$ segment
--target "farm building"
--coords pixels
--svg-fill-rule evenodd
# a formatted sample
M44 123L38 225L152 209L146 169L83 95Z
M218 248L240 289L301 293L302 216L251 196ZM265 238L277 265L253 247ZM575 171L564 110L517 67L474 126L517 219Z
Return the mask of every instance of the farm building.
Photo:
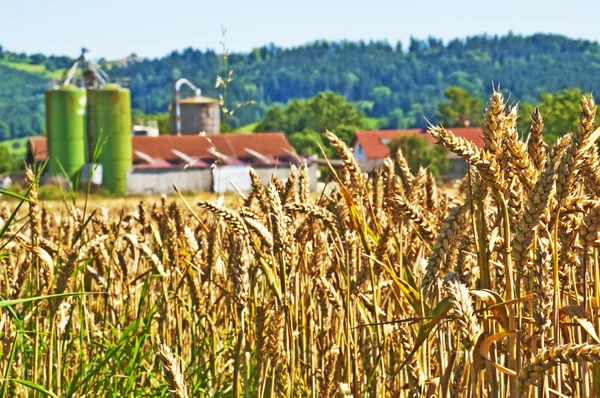
M171 135L155 137L137 136L132 137L133 166L128 170L126 179L127 193L134 195L166 193L174 193L173 182L183 192L223 192L238 189L242 191L250 190L249 166L255 169L264 184L274 175L280 178L286 178L292 165L298 166L307 160L298 156L283 133L255 133L253 134L232 134L207 136L195 135ZM48 156L46 137L31 137L28 142L27 163L44 163ZM312 185L311 190L316 190L316 164L308 164L309 181Z
M390 156L390 152L388 144L394 140L406 136L416 135L423 138L429 143L434 145L436 140L423 129L406 129L402 130L389 130L357 131L353 145L354 156L361 169L368 172L376 169L382 166L386 157ZM454 154L450 153L449 161L450 165L447 171L442 177L448 180L453 180L461 178L467 173L467 164L460 158ZM483 148L483 133L481 128L471 127L466 128L449 128L455 135L473 142L479 148Z

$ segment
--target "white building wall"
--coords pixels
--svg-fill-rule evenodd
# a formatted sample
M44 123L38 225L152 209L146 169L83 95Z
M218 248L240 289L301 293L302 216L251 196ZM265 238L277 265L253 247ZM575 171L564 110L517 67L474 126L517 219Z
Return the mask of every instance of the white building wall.
M174 194L173 182L175 183L181 192L237 192L233 185L243 192L248 192L251 188L251 183L248 166L243 165L239 166L223 166L212 169L154 169L146 168L138 169L134 168L129 171L127 178L127 184L128 194L133 195ZM290 167L278 165L277 167L256 167L255 170L263 184L268 184L273 175L282 180L288 179ZM309 182L309 189L313 192L317 190L317 175L318 165L314 163L307 167Z
M318 170L318 166L316 162L314 162L307 167L308 180L309 184L309 188L310 192L316 192L318 188L318 179L319 175Z
M363 161L367 160L366 154L365 153L362 147L358 141L357 141L353 149L353 154L356 161Z
M222 166L214 168L212 172L212 188L213 192L223 193L226 192L236 192L236 189L245 192L249 191L251 188L251 180L249 176L249 170L247 166L243 165L235 165L231 166Z
M212 179L210 169L200 169L196 168L186 169L134 169L129 170L127 178L127 186L128 194L135 195L168 194L176 193L172 185L175 183L181 192L210 192Z
M221 193L226 192L236 192L234 186L242 192L247 192L251 190L251 180L249 174L249 170L248 166L242 165L236 165L234 166L222 166L214 169L213 174L213 181L212 185L213 191ZM268 184L273 175L282 180L286 180L289 175L290 167L278 165L277 167L256 167L254 168L260 179L263 184Z

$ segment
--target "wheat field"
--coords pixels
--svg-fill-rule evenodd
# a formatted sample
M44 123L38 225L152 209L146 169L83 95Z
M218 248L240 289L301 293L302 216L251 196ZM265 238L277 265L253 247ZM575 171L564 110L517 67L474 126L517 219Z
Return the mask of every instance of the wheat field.
M37 174L28 169L29 191L22 201L1 205L0 256L2 275L0 279L1 397L108 397L535 397L594 396L600 392L600 263L598 257L600 218L600 164L597 150L593 98L582 98L580 124L549 148L543 141L543 119L536 109L528 132L517 134L517 109L508 105L500 92L494 92L485 113L483 150L440 126L429 129L439 144L468 161L470 169L455 195L441 188L426 169L413 175L400 151L380 170L368 175L360 171L350 151L332 132L325 135L343 161L343 169L332 175L338 187L331 194L309 195L306 168L293 169L286 181L274 179L264 186L252 170L253 190L227 206L208 201L190 203L181 198L150 203L128 203L124 209L93 206L50 208L37 199Z

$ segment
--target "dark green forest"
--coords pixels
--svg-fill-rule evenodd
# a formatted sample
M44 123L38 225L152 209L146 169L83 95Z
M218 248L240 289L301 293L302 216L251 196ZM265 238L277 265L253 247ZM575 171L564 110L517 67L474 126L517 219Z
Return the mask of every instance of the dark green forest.
M458 85L485 102L492 89L492 82L499 83L514 102L538 103L543 93L555 93L566 88L577 88L587 93L600 87L600 45L595 42L571 39L555 35L509 36L479 36L443 42L437 39L411 40L408 47L381 42L317 42L294 48L282 48L272 45L258 48L249 53L233 53L228 55L228 69L235 70L227 89L227 106L232 110L237 103L253 100L256 104L242 107L227 119L227 124L233 128L262 120L273 105L283 106L293 99L310 98L323 91L334 91L343 95L368 117L381 118L380 128L423 127L428 121L437 122L438 105L445 100L444 94L449 87ZM128 86L132 92L132 107L146 114L165 113L172 98L173 77L184 76L203 89L203 94L215 97L223 93L223 87L215 87L216 76L225 76L223 55L214 51L201 51L190 48L161 58L124 63L100 61L112 78ZM4 52L0 50L0 138L17 137L40 133L43 127L43 92L50 83L50 75L12 69L1 64L5 61L43 64L48 71L67 67L69 59L65 57L48 57Z
M6 140L12 138L18 138L33 135L40 134L44 126L44 93L49 83L45 78L40 75L10 68L0 64L0 140Z

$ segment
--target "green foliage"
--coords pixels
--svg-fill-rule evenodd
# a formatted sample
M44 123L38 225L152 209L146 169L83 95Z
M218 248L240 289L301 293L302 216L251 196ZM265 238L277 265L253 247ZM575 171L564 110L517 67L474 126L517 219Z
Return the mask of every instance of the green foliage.
M464 89L460 87L455 86L447 88L445 96L448 101L438 105L438 112L437 114L438 122L448 127L460 127L477 126L481 125L482 119L483 102L481 98L472 96Z
M292 133L289 137L290 144L295 148L300 155L304 155L321 154L319 145L323 148L328 156L332 156L333 152L330 147L325 144L323 138L322 134L308 128L301 131Z
M309 98L322 91L335 91L345 96L349 102L369 101L373 104L370 111L360 108L370 117L387 117L392 110L401 108L406 116L415 104L421 104L421 111L412 127L424 127L427 123L423 117L435 124L437 104L444 101L444 94L450 86L461 86L474 96L488 96L491 92L491 82L499 82L512 92L512 99L516 101L533 101L543 92L553 92L571 86L581 87L586 92L600 85L600 78L596 61L600 56L600 44L558 36L540 34L526 37L510 34L505 36L481 36L452 40L445 45L435 40L421 41L413 39L409 52L385 42L317 42L290 49L281 48L272 45L260 48L250 53L228 53L228 69L234 69L234 83L227 88L227 102L230 108L249 99L257 100L255 110L243 115L236 111L240 123L236 127L262 119L269 107L277 103L284 104L296 98ZM175 68L204 90L203 94L217 98L223 87L214 88L215 77L218 73L225 79L222 56L213 50L199 51L188 48L159 59L147 60L122 66L116 64L110 72L112 77L130 79L134 105L148 113L164 112L170 100L171 71Z
M222 121L220 125L220 132L223 133L228 133L233 132L233 130L231 126L226 122Z
M142 111L138 109L134 109L132 112L132 124L146 125L148 122L153 121L157 122L158 127L160 135L167 135L171 133L171 125L170 116L169 112L146 115Z
M371 90L369 98L373 103L373 107L372 111L374 114L385 115L389 113L392 102L392 91L389 87L385 86L377 86Z
M11 138L10 134L10 130L8 125L5 122L1 121L0 121L0 141L5 141L10 139Z
M422 113L422 107L418 104L413 104L411 111L407 112L400 108L397 108L391 111L389 115L386 119L385 128L392 129L407 129L415 125L419 117Z
M439 175L448 169L449 165L449 155L447 150L439 146L430 144L423 138L416 135L407 135L391 141L388 145L390 149L390 153L395 153L400 147L404 155L412 172L417 173L420 167L428 168L435 176Z
M364 122L364 115L360 112L341 95L333 92L318 93L315 97L305 100L292 100L284 110L278 106L273 107L267 114L264 120L256 126L255 131L283 131L289 136L294 138L292 144L298 152L305 154L320 154L318 148L310 144L308 139L302 138L296 134L303 134L313 137L323 132L327 129L335 133L346 143L350 144L356 131L365 127Z
M44 117L43 93L48 81L40 75L19 70L14 69L0 64L0 140L5 140L11 138L19 138L34 135L38 135L43 132L45 123ZM6 125L10 134L6 135Z
M370 130L376 130L381 128L385 126L387 122L387 118L378 118L364 117L363 120L363 125L365 129Z
M0 145L0 174L4 174L10 172L14 170L16 165L11 155L11 152L8 146L4 145Z
M25 158L27 147L27 137L21 138L13 139L1 142L0 145L2 145L9 149L10 154L12 161L12 167L11 171L19 170L23 165L23 162Z
M555 142L558 137L570 131L577 129L580 113L580 104L582 96L582 91L578 88L572 88L559 91L555 94L545 93L540 96L539 106L541 112L544 117L544 136L547 143L551 144ZM519 118L518 121L519 129L523 134L527 134L531 121L530 116L534 109L534 105L524 101L520 106ZM596 117L600 116L600 112L598 112Z
M171 130L171 123L170 114L167 112L163 113L161 113L153 115L152 114L153 119L157 121L158 126L160 135L166 135L170 134Z

